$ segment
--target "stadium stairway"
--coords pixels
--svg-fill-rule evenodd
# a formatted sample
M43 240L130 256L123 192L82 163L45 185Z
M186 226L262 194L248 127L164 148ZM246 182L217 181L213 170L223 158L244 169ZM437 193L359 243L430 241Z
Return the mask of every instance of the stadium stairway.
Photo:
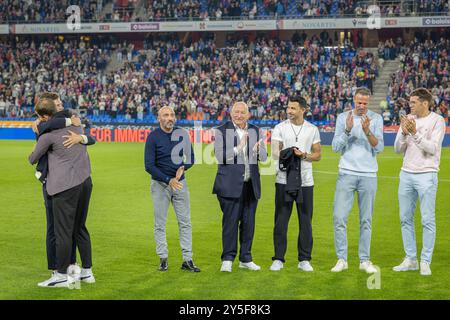
M106 6L105 4L102 10L101 15L102 16L110 15L111 19L112 18L113 12L113 1L111 1L106 4Z
M290 1L287 10L286 15L291 17L296 16L298 16L297 5L296 1Z
M117 57L116 51L113 51L113 52L107 66L106 65L105 73L107 73L114 72L118 70L124 65L126 58L121 61L118 60Z
M400 60L398 57L394 60L390 60L384 61L383 65L380 69L379 76L375 81L373 88L373 96L370 102L369 108L373 111L379 113L381 112L380 102L387 99L387 95L388 85L392 74L398 70L400 64Z
M265 10L264 5L262 0L258 0L257 3L257 15L261 18L267 17L268 15Z
M145 7L146 0L141 0L137 2L136 5L134 13L136 18L136 21L146 21L148 20L147 11Z
M113 72L115 72L123 67L128 60L126 56L123 57L122 61L117 60L117 51L118 50L114 51L108 64L105 70L106 73ZM139 55L137 54L133 54L132 58L131 63L137 63L139 60ZM140 50L139 53L147 55L149 51L144 50ZM138 51L133 51L136 52Z
M208 5L208 1L206 0L201 0L200 3L201 7L200 5L200 12L207 12L209 10ZM214 13L210 13L212 14L210 15L215 17Z

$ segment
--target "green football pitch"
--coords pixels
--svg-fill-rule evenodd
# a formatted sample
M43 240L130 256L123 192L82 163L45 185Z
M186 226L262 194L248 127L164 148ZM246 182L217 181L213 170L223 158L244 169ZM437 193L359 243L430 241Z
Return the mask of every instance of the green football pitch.
M290 223L285 268L280 272L269 272L273 252L272 233L274 222L274 175L262 175L262 195L256 215L256 227L253 245L253 260L263 268L257 272L239 269L236 260L232 273L220 273L221 237L221 213L216 197L211 193L216 169L215 165L198 164L186 173L191 197L191 216L193 231L194 261L203 271L196 274L180 270L182 260L178 237L178 228L174 213L170 208L167 230L169 250L169 270L164 273L157 271L159 260L155 253L150 177L144 170L143 159L144 144L116 144L100 143L89 148L92 165L93 191L87 225L92 238L95 284L81 284L81 290L39 288L37 283L48 278L50 274L46 269L45 238L45 214L41 186L34 176L34 168L26 161L34 143L30 141L0 141L0 299L256 299L266 300L279 299L450 299L450 149L443 149L436 208L437 236L432 266L433 275L429 277L420 276L419 272L395 273L391 268L401 262L404 255L402 244L397 199L398 176L403 158L388 147L378 158L379 167L378 188L372 230L371 259L381 270L378 289L368 289L367 282L370 276L358 270L358 213L356 200L348 222L349 258L349 270L336 274L329 272L336 261L333 238L332 207L339 155L332 152L330 147L323 147L322 161L314 164L315 192L315 204L313 222L314 247L312 264L315 269L314 273L304 273L297 269L297 249L298 219L294 211ZM422 232L420 222L420 211L416 210L416 238L420 253Z

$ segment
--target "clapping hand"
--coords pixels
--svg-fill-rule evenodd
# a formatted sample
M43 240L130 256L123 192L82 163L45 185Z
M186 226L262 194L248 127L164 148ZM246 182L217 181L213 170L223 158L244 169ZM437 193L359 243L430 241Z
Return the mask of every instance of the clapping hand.
M365 134L368 134L370 130L370 120L368 116L366 115L362 115L361 118L361 125L363 130Z
M246 131L243 136L241 140L240 141L239 146L238 144L237 149L238 153L240 153L245 148L247 143L248 134Z
M415 135L417 132L416 124L414 119L408 119L407 117L403 117L405 118L404 123L404 125L406 129L410 135Z
M409 132L407 128L406 127L407 122L408 120L406 116L402 115L400 119L400 126L402 130L403 135L409 135Z
M352 130L353 126L353 116L352 111L350 111L346 119L346 129L349 133Z
M259 151L260 144L261 144L263 140L262 138L254 145L253 149L253 153L258 153Z

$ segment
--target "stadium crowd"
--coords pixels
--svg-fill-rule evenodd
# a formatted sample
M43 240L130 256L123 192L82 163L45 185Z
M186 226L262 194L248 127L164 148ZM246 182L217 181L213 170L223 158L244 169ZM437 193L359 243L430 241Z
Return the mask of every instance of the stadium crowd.
M100 15L103 7L108 1L81 0L75 1L60 0L50 1L41 1L27 0L23 1L15 0L8 0L4 1L0 1L0 22L6 22L10 21L21 22L26 22L49 23L56 21L65 21L69 15L66 13L66 9L72 4L80 6L80 15L82 21L103 19Z
M63 0L50 1L14 0L0 0L0 22L28 22L47 23L57 21L65 21L68 16L65 11L69 5L74 4L81 8L81 21L111 21L118 22L159 20L168 19L182 20L191 19L224 19L232 17L250 18L285 17L304 17L325 16L329 15L334 17L348 15L367 16L367 8L375 1L337 0L210 0L148 0L142 4L136 0L77 0L73 1ZM380 8L381 16L398 16L422 13L448 13L450 9L448 0L412 0L410 1L389 1L375 2ZM112 5L110 10L103 10L111 1Z
M0 88L0 116L30 116L39 93L43 91L53 91L59 93L66 107L78 107L80 111L94 116L107 114L113 117L124 114L127 119L141 119L147 115L155 114L162 105L167 104L174 107L179 119L220 120L225 116L232 101L243 100L248 102L254 118L265 120L281 120L286 118L284 108L287 97L294 92L300 93L307 98L311 108L311 119L331 121L351 103L352 91L358 86L365 85L369 87L379 71L374 55L356 48L349 41L344 48L328 48L316 37L307 39L298 46L291 41L284 42L261 38L252 43L231 40L225 48L217 48L213 40L201 40L185 46L176 38L166 38L157 36L146 43L147 50L136 51L126 44L108 44L104 41L98 41L101 45L82 41L57 40L39 43L37 39L13 44L3 44L0 48L1 83ZM113 72L104 72L112 49L124 62L122 68ZM19 51L26 54L15 54Z
M393 54L399 57L400 63L399 69L392 75L387 91L387 105L383 113L385 123L399 124L400 115L409 113L407 102L407 98L414 88L420 87L424 87L429 89L435 98L433 110L447 119L450 100L450 83L449 79L450 75L450 38L446 38L442 37L439 41L427 40L421 41L417 38L408 45L399 47Z
M14 38L0 43L0 116L21 117L28 117L34 112L34 108L38 94L44 91L50 91L59 93L67 108L75 108L91 101L82 101L83 94L102 90L105 82L100 71L105 69L109 60L110 52L114 49L115 44L100 41L66 40L62 38L51 40L40 41L36 39L22 39L18 42ZM74 101L77 96L79 101Z

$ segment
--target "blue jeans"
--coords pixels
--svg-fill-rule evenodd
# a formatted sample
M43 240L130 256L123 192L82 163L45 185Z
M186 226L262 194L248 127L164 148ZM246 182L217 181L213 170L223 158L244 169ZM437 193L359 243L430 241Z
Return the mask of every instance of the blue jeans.
M354 196L355 191L358 195L358 201L360 221L359 248L359 258L361 262L370 260L370 250L372 226L372 220L374 204L377 187L377 177L368 177L339 173L337 181L333 207L333 218L334 226L335 248L338 259L343 259L347 261L348 252L347 231L347 222L349 214L353 204Z
M438 184L437 172L421 173L409 173L401 170L400 175L400 180L398 192L401 228L404 248L407 257L414 260L417 260L417 252L415 234L414 215L417 199L420 198L420 207L423 231L423 246L421 254L421 261L431 263L436 235L435 210L437 188Z

